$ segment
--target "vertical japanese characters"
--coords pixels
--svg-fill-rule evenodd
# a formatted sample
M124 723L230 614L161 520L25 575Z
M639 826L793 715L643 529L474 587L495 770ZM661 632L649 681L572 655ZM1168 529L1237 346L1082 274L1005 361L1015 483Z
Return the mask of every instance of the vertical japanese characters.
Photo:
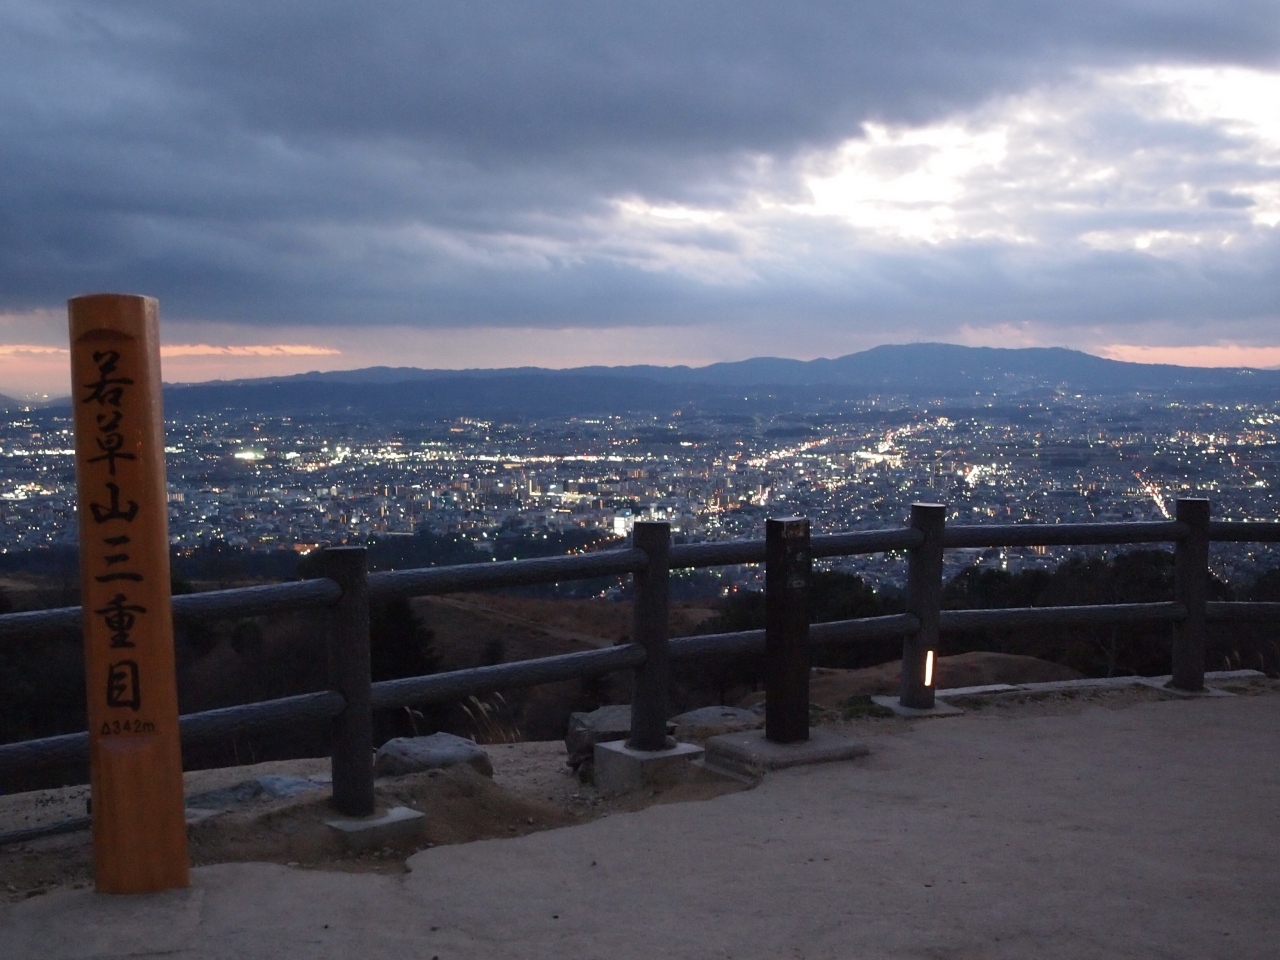
M92 406L97 431L93 439L99 455L87 458L87 464L104 464L108 478L102 482L102 503L93 501L87 506L100 535L98 542L104 572L93 575L97 583L114 585L115 592L107 602L91 612L102 619L109 632L112 656L108 661L105 683L105 704L110 709L126 708L136 713L142 709L142 693L137 660L123 652L137 647L131 636L139 617L146 616L148 608L132 600L129 594L132 585L144 582L145 576L132 562L129 532L141 509L139 503L120 488L118 463L136 460L136 455L128 451L127 432L142 425L131 424L125 414L124 394L135 387L134 379L119 374L121 355L118 350L106 349L91 353L98 377L82 386L81 403ZM103 720L99 734L143 732L150 724L129 719Z

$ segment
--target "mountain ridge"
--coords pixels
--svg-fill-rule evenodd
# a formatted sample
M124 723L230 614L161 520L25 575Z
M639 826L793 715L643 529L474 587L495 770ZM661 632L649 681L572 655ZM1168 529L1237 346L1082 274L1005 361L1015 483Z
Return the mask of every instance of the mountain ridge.
M999 348L933 343L884 345L840 357L809 360L761 357L702 366L590 366L562 369L523 367L450 370L403 367L378 367L165 386L165 409L175 413L238 410L250 413L289 415L322 412L412 419L465 416L535 417L671 411L690 404L712 412L765 412L875 398L971 400L985 396L1044 398L1062 392L1103 396L1165 395L1190 400L1280 400L1280 371L1249 368L1200 368L1113 360L1062 347Z
M1231 383L1242 376L1260 376L1280 384L1280 370L1243 367L1195 367L1114 360L1063 347L975 347L933 342L882 345L839 357L804 360L764 356L735 361L722 361L695 368L687 365L592 365L566 368L522 367L453 369L380 366L270 377L169 384L165 387L252 386L306 382L384 384L453 379L536 376L635 378L672 383L690 382L744 386L902 383L926 377L933 382L939 374L974 376L1030 376L1051 380L1050 371L1064 380L1108 381L1118 387L1151 383L1150 390L1185 382ZM914 371L902 370L903 361L914 365Z

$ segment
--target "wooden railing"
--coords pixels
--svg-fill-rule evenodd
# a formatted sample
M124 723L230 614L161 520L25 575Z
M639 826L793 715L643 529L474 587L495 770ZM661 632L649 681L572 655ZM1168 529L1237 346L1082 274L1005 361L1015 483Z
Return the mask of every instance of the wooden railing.
M634 670L631 742L638 749L662 749L666 742L667 696L673 662L712 655L765 655L766 737L783 744L808 738L808 656L812 647L903 637L902 705L926 710L935 703L930 671L940 630L1005 629L1083 624L1166 623L1173 625L1171 686L1188 691L1203 689L1208 621L1270 621L1280 619L1280 603L1207 602L1209 542L1280 542L1280 522L1210 522L1208 500L1182 499L1173 521L1083 524L946 525L943 505L914 504L908 527L811 536L807 519L768 520L765 539L672 545L668 523L638 522L628 548L551 558L368 573L364 547L334 547L321 552L322 577L313 580L173 597L174 618L177 622L273 614L327 607L330 690L181 716L180 727L184 745L305 722L329 721L332 728L333 804L342 814L361 815L373 812L372 711L453 701L501 690ZM607 648L375 683L370 678L369 600L456 593L617 575L634 577L634 641ZM948 548L1129 544L1174 543L1176 588L1171 602L943 611L943 553ZM668 580L671 569L765 563L766 629L678 638L668 638ZM814 559L904 550L908 567L906 613L809 625L808 588ZM86 732L0 745L0 775L83 761L89 752ZM0 615L0 644L78 634L80 607Z

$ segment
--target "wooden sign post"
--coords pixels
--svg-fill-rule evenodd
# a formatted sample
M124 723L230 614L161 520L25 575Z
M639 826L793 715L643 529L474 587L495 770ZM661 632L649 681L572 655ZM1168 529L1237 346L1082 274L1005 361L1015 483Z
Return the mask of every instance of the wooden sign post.
M96 889L108 893L141 893L188 886L189 876L172 626L157 301L146 297L102 294L69 300L83 617Z

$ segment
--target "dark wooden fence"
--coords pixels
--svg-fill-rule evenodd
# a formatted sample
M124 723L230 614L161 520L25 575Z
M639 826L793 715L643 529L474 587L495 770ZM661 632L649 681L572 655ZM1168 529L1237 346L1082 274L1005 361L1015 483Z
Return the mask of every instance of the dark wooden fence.
M332 722L333 806L342 813L359 816L373 812L372 710L458 701L467 696L634 669L631 742L637 749L660 749L665 743L666 700L672 662L711 655L765 655L766 735L780 743L808 737L809 650L819 644L853 644L889 637L903 637L902 705L927 710L936 693L927 673L942 630L1030 628L1076 624L1167 623L1173 626L1171 685L1190 692L1204 688L1206 624L1211 621L1280 621L1280 603L1207 602L1210 542L1280 542L1280 522L1211 522L1207 499L1181 499L1174 520L1157 522L945 526L945 506L917 503L905 528L811 536L807 519L769 520L764 540L672 545L667 523L639 522L629 548L560 557L368 574L363 547L329 548L322 556L325 577L306 581L173 597L175 621L266 615L319 607L331 609L327 641L331 690L181 716L180 725L184 745L309 721ZM634 642L602 649L375 683L370 680L369 600L504 588L626 574L634 576ZM947 548L1108 545L1174 543L1176 596L1172 602L942 611L942 555ZM668 578L670 569L765 563L767 627L760 630L669 639L668 634ZM808 623L808 589L814 559L905 550L908 567L906 613L818 624ZM0 745L0 774L81 761L88 755L86 732ZM80 607L0 615L0 643L79 633Z

